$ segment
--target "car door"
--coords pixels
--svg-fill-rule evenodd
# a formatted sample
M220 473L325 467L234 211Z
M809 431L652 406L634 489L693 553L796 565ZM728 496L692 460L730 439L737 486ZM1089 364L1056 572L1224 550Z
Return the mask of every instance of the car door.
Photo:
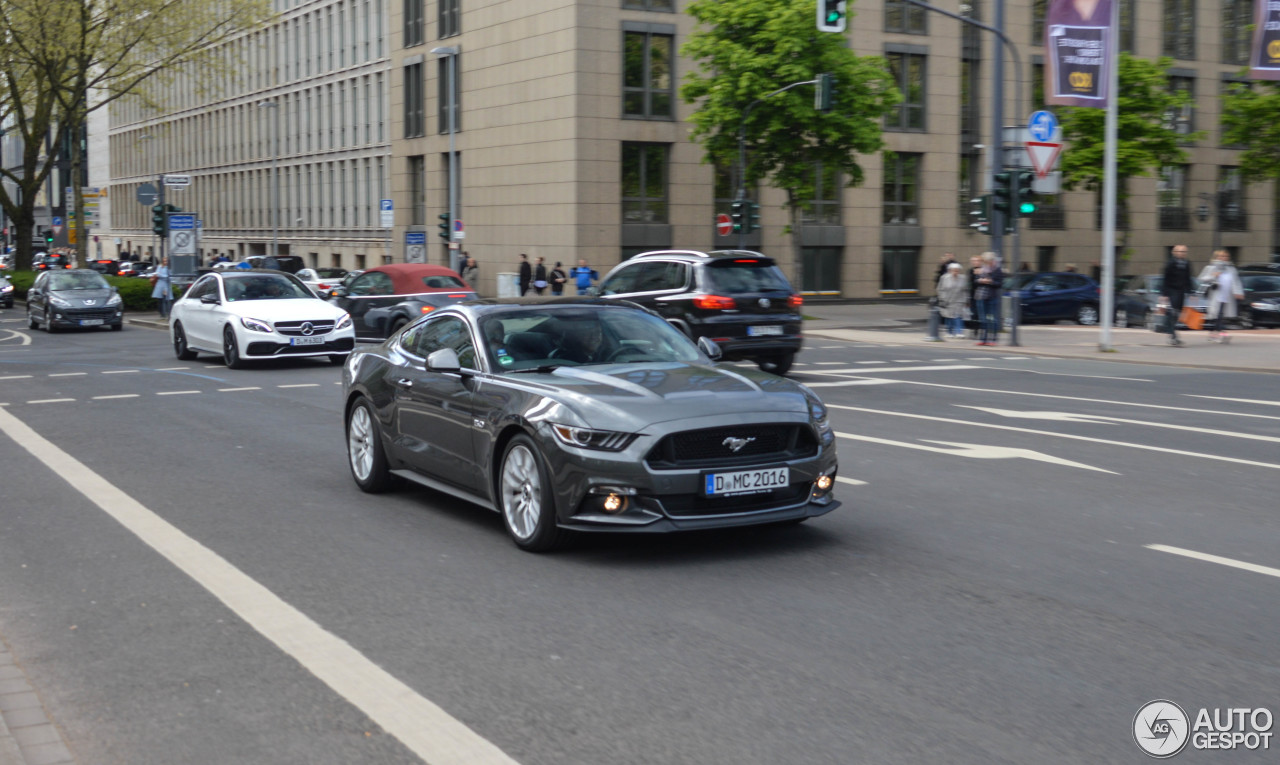
M42 317L47 304L47 297L45 293L48 282L48 272L41 272L36 278L28 292L27 298L29 314Z
M387 273L376 271L368 271L353 279L348 286L345 294L336 300L337 304L351 315L357 337L363 339L381 339L386 337L386 309L396 304L401 299L395 295L391 278Z
M219 288L220 279L213 276L205 276L195 283L179 302L180 306L177 311L178 319L182 321L188 340L188 345L216 351L221 347L220 320L224 299ZM218 302L213 304L204 302L204 295L212 295Z
M469 377L463 373L434 371L426 369L426 359L433 352L446 348L454 349L464 369L475 370L478 364L475 344L467 323L458 316L447 316L425 321L399 337L400 363L388 367L389 382L394 394L400 459L417 471L436 479L482 494L482 472L476 464L474 437L476 405Z

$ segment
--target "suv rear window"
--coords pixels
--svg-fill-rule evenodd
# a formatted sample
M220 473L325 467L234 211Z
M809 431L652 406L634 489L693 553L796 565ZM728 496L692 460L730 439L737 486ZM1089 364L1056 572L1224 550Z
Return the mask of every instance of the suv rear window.
M707 290L718 293L725 294L771 291L791 291L790 285L780 269L771 262L752 260L713 263L709 265L703 272Z

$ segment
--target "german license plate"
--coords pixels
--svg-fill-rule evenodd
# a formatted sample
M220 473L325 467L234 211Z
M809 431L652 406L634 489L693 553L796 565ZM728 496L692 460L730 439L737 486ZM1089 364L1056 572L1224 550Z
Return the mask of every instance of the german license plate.
M291 345L296 346L323 345L326 340L322 337L293 337L291 340Z
M103 325L106 321L102 319L84 319L79 322L80 326L94 326Z
M772 468L730 472L710 473L704 475L704 494L708 496L728 496L766 492L776 488L789 486L789 467L777 467Z
M747 331L748 336L775 336L783 334L783 327L779 325L766 325L762 326L748 326Z

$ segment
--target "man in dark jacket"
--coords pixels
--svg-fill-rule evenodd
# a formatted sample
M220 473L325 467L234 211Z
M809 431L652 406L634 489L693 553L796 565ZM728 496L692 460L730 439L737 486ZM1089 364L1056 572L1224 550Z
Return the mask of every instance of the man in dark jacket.
M1179 346L1183 344L1176 334L1176 330L1180 314L1184 306L1186 294L1193 290L1194 285L1192 279L1190 265L1187 259L1187 248L1185 244L1176 244L1172 249L1172 256L1166 264L1163 273L1161 295L1168 300L1166 319L1169 336L1168 343L1173 346Z
M532 279L532 268L528 260L527 254L521 253L519 257L518 287L519 295L523 297L529 290Z

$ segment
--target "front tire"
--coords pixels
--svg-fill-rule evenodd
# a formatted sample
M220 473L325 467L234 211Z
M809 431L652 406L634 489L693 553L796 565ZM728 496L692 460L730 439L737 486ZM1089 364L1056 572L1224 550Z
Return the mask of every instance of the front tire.
M527 435L519 434L508 443L503 455L499 472L498 503L505 527L516 545L525 551L540 552L551 550L563 542L567 532L557 527L550 481L542 459L535 444Z
M361 490L367 493L381 493L391 486L391 479L379 429L370 403L362 398L352 406L347 419L347 439L349 463L353 478Z
M1115 317L1115 325L1119 327L1126 328L1129 326L1129 317L1127 311L1123 310L1117 310Z
M244 363L239 353L239 349L234 330L230 326L224 327L223 338L223 358L225 366L230 369L240 369L244 367Z
M767 372L780 376L785 376L794 363L795 356L795 352L787 352L761 359L757 362L760 369Z
M1076 313L1075 319L1078 324L1086 326L1093 326L1099 324L1099 312L1097 306L1090 304L1086 304L1078 307Z
M27 313L28 327L33 330L38 329L39 323L32 312L29 305L27 308Z
M43 326L46 332L50 334L55 334L58 330L53 325L50 314L49 309L46 307L43 320Z
M174 337L173 342L175 355L178 360L185 361L195 360L198 354L190 349L188 345L184 330L180 322L174 324Z

